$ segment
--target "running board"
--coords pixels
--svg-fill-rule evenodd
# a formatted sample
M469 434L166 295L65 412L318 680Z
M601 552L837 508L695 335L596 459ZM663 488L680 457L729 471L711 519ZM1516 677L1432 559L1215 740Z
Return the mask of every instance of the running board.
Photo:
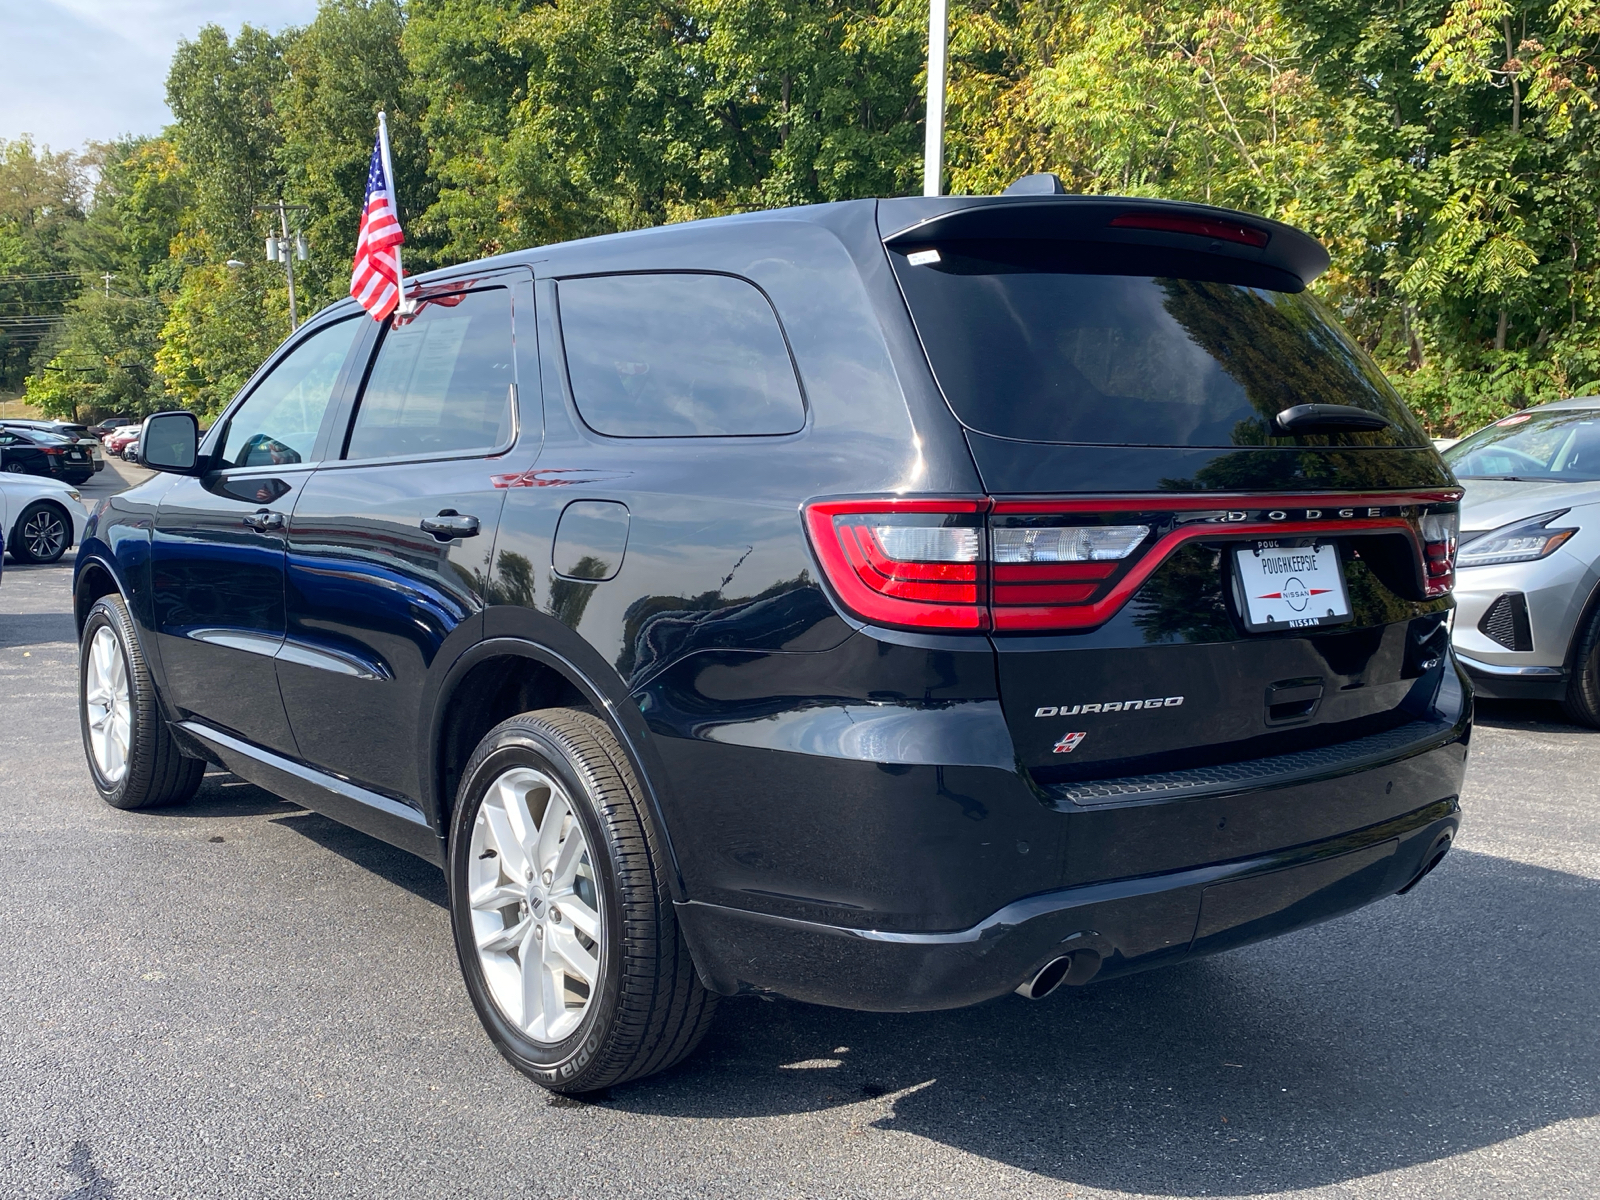
M444 866L443 843L421 812L400 802L226 734L194 720L176 722L176 729L202 745L223 767L247 781L438 865Z

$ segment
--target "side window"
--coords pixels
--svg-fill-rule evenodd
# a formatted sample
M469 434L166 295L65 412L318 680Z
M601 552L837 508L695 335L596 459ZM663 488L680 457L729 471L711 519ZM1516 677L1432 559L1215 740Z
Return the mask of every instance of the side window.
M496 450L510 440L514 369L510 291L493 288L428 298L413 315L391 317L358 406L345 457L349 460Z
M279 361L230 418L222 449L223 467L286 465L310 461L314 444L333 395L339 375L359 328L358 319L348 318L317 331Z
M804 425L804 409L798 383L776 316L766 298L750 283L727 276L688 273L623 275L562 280L558 285L560 324L573 396L584 422L601 434L636 437L773 435L797 432Z

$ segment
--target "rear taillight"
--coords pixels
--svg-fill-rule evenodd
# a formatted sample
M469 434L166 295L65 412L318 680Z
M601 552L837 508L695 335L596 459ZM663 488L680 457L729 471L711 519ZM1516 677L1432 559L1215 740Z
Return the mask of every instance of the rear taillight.
M976 630L988 628L983 517L984 501L889 500L868 502L822 502L807 507L806 516L814 546L831 583L850 610L873 623L919 629Z
M826 578L847 609L871 623L910 629L1066 632L1096 628L1117 613L1165 560L1189 542L1222 545L1253 539L1403 534L1421 553L1423 596L1437 599L1452 590L1460 494L1452 490L1398 494L1080 496L1032 499L868 499L820 501L806 506L805 521Z
M996 629L1040 629L1072 626L1077 607L1098 597L1121 563L1146 541L1151 527L1141 524L1084 524L1079 519L1064 525L1059 518L997 515L990 531L993 572L993 624Z
M1452 591L1458 540L1459 510L1452 508L1445 511L1431 511L1423 514L1420 525L1424 550L1423 570L1425 595L1430 598L1442 597Z

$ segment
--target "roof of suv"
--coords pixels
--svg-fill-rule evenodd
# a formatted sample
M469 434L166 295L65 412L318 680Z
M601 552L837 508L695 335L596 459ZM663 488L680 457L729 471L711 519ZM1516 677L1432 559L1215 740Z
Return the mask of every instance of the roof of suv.
M884 245L901 246L943 238L1036 238L1106 242L1168 248L1180 253L1221 257L1268 268L1289 287L1307 285L1329 266L1329 254L1318 241L1294 227L1252 214L1190 202L1097 195L1009 195L884 198L772 209L628 231L522 249L421 275L424 282L471 264L488 267L530 264L559 253L563 259L584 257L588 250L608 259L623 245L668 238L686 252L701 244L709 247L756 224L805 222L842 228L860 221L864 210L876 215L878 238ZM324 312L343 311L353 302L341 301Z

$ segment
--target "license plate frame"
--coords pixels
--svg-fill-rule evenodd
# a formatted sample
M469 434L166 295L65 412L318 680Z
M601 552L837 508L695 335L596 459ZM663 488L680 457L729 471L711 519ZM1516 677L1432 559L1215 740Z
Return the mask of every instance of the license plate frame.
M1245 628L1252 633L1281 632L1346 624L1354 620L1338 544L1330 539L1264 539L1236 544L1232 549L1232 576L1238 612Z

